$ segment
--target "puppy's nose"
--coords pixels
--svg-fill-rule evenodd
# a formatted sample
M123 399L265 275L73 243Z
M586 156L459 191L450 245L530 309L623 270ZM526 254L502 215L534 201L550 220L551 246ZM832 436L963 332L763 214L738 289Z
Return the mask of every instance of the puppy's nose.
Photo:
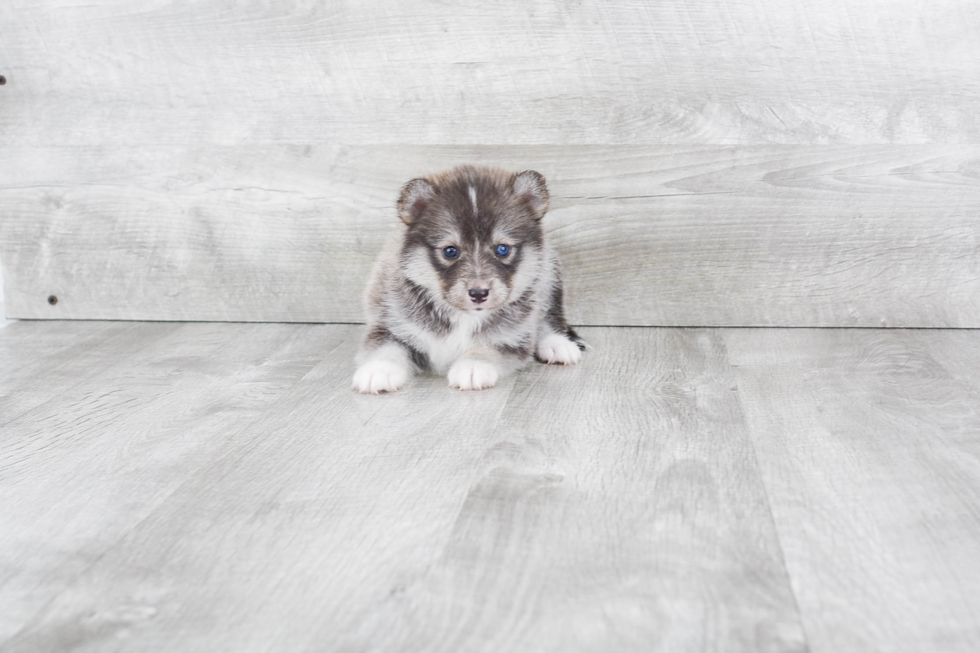
M487 298L489 294L489 289L479 288L472 288L467 291L470 297L473 302L478 304L484 302Z

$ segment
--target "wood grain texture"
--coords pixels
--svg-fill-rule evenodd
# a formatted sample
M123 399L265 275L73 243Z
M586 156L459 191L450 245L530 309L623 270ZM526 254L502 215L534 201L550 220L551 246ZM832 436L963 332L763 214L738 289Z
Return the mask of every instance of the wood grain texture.
M967 653L980 647L980 540L980 385L975 366L967 370L963 363L980 361L980 331L800 331L740 330L725 334L749 428L809 640L814 652L886 651L942 651Z
M519 375L469 488L438 558L423 571L406 578L387 601L363 607L354 630L343 635L341 651L805 651L806 643L766 500L718 332L701 330L585 329L581 333L594 347L580 367L568 369L535 365ZM336 649L325 625L313 650Z
M577 369L534 367L487 392L462 393L448 389L443 378L422 377L394 396L362 397L349 390L351 361L361 328L296 326L320 340L324 331L342 339L296 384L279 392L250 426L189 458L188 440L199 441L209 430L203 424L172 447L188 453L168 459L163 437L139 446L126 426L113 424L114 410L67 402L73 418L47 430L49 445L14 449L19 460L48 462L33 475L11 477L6 495L28 502L32 486L45 485L45 503L68 511L53 495L69 459L80 470L112 458L100 486L139 474L168 495L136 524L125 492L106 493L97 512L100 524L134 523L128 533L109 528L114 544L72 575L3 646L3 651L94 651L454 651L458 650L805 651L804 637L718 336L707 332L585 330L599 353ZM166 421L166 410L182 415L186 427L194 414L161 396L155 409L130 406L126 424ZM210 337L189 335L171 351L174 366L193 367ZM45 521L20 536L25 545L55 531L67 550L84 521L57 528ZM100 415L93 443L82 444L68 425L94 412ZM24 579L57 572L68 564L48 557L47 565L21 572ZM259 325L238 334L243 346L273 326ZM78 395L94 394L101 384L89 382ZM160 360L154 376L171 368ZM234 388L216 378L212 387Z
M0 260L0 329L14 322L13 320L6 319L6 312L4 294L4 287L2 267L2 260Z
M488 392L451 391L440 377L420 377L395 396L363 397L349 390L352 360L363 327L331 325L112 325L147 337L120 339L114 363L95 355L111 340L106 324L20 322L0 332L0 352L36 353L91 349L89 372L73 389L57 384L55 363L38 364L28 391L55 377L48 398L0 429L0 651L208 651L652 651L973 652L979 640L980 416L980 331L835 330L583 329L594 348L579 368L530 367Z
M30 318L352 322L363 320L358 295L390 223L396 188L412 177L465 161L541 169L552 182L556 201L548 225L566 261L571 321L588 324L660 325L980 327L980 246L976 218L980 129L980 10L969 0L802 1L735 0L703 6L689 1L540 0L502 8L481 3L422 0L412 3L214 0L203 3L18 0L9 5L0 50L0 137L0 246L9 315Z
M126 325L125 334L97 343L86 342L87 324L55 324L66 338L75 335L77 348L92 347L92 354L74 357L75 382L65 384L64 367L40 370L11 398L14 405L22 408L26 396L35 407L0 426L0 614L0 643L16 635L40 609L73 585L81 575L188 480L247 425L273 403L345 335L341 331L291 325ZM52 327L22 323L4 329L1 341L16 340L20 333L43 332ZM44 341L21 343L21 350L42 356ZM140 612L122 608L123 620L138 618ZM85 627L99 628L99 615L85 619ZM113 357L107 357L102 344L111 341ZM33 400L46 386L45 401ZM81 367L82 360L88 363L87 375Z
M119 361L119 351L127 351L134 354L178 329L176 324L135 325L116 322L95 322L71 328L60 322L33 324L19 322L0 339L0 402L0 426L16 419L62 392L68 391L100 372L107 366Z
M344 337L296 387L282 395L275 409L242 433L149 517L3 646L8 651L91 647L98 650L147 646L154 650L306 650L313 635L329 625L335 634L361 605L384 601L405 575L420 572L439 553L442 532L451 526L500 413L513 379L493 391L461 395L434 378L413 385L414 392L388 397L361 397L350 390L353 356L362 330L336 326L328 328ZM119 565L150 573L118 574Z
M24 145L102 144L379 143L479 144L578 143L980 143L980 56L980 13L972 0L801 1L731 0L721 3L573 0L537 0L516 5L420 0L412 3L233 0L181 3L156 0L135 4L118 0L16 0L8 3L0 59L8 83L1 90L0 130L5 142Z
M544 226L563 258L569 316L574 323L615 325L980 327L980 237L976 209L980 204L980 149L972 146L738 146L345 147L301 146L162 148L59 147L16 150L13 159L21 163L0 188L0 238L10 317L29 318L354 322L363 320L360 297L370 266L396 219L392 206L402 182L465 161L539 170L548 177L554 203ZM51 293L60 297L56 307L46 301Z

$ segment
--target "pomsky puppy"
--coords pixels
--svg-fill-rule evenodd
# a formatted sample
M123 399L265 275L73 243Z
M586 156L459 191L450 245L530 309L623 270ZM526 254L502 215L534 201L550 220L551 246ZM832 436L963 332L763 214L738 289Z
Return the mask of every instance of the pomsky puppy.
M550 201L544 177L533 170L516 173L490 168L463 166L442 173L411 180L402 189L396 208L403 223L377 259L365 295L369 329L359 355L352 386L361 393L397 392L415 374L426 370L447 375L449 386L465 391L494 387L500 377L521 368L533 358L548 364L577 364L586 345L566 322L563 307L563 293L557 258L545 242L541 222Z

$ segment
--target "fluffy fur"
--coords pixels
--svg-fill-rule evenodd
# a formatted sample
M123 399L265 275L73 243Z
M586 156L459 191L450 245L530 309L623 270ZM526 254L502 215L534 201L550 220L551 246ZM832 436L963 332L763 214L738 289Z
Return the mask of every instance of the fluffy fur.
M369 325L352 385L360 393L397 392L415 374L425 370L447 375L449 386L467 391L493 387L499 378L526 365L533 357L544 363L569 365L579 363L585 344L568 325L564 316L561 278L557 259L546 243L540 222L548 207L549 196L544 178L535 171L512 173L497 169L463 166L437 175L411 180L402 189L397 206L402 223L377 260L365 296Z

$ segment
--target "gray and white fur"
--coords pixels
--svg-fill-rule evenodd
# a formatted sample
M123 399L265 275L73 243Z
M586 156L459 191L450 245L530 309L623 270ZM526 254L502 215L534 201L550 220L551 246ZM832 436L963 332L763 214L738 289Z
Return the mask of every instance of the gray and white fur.
M369 329L359 356L352 386L361 393L397 392L414 375L425 370L446 375L450 386L464 391L494 387L499 378L526 365L533 358L544 363L570 365L579 363L585 344L565 320L558 259L546 243L540 222L548 208L549 196L544 177L535 171L512 173L498 169L464 166L409 182L403 187L396 207L403 223L377 259L365 295Z

